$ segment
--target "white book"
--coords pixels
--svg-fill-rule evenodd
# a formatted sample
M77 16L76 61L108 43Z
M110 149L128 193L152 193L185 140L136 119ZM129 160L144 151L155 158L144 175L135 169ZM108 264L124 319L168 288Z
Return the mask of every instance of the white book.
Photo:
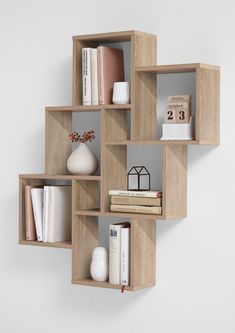
M49 186L48 218L47 241L50 242L56 242L67 241L71 240L71 209L72 211L71 204L71 186Z
M122 225L115 224L109 226L109 283L114 284L120 284L121 280L120 279L120 261L121 241L121 229Z
M125 196L142 197L157 198L162 196L162 192L160 191L137 191L119 190L109 190L109 195L111 195L115 196L116 195L121 196Z
M98 78L97 53L97 49L95 48L91 48L91 91L92 105L97 105L99 104L98 99Z
M130 228L126 228L125 227L121 228L121 285L129 285L129 264L130 244Z
M82 76L83 96L83 105L91 105L92 103L92 99L91 80L91 48L83 48L82 51Z
M42 225L43 223L43 188L35 188L31 189L32 202L34 215L35 223L37 238L38 241L42 241L43 239Z
M44 186L43 195L43 242L47 242L48 240L48 220L49 202L49 186Z

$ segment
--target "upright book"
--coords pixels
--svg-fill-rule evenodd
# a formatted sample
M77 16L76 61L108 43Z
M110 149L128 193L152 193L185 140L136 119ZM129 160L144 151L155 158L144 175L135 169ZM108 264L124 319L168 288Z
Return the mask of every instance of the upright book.
M43 241L43 188L34 188L32 189L31 190L32 200L33 208L35 223L37 238L38 241Z
M47 229L47 241L52 242L71 241L71 186L49 186L48 209L46 213L48 222Z
M97 48L91 48L91 97L92 105L97 105L99 104L98 91L98 66L97 61L98 63L97 56Z
M129 285L129 268L130 244L130 227L129 225L125 225L125 226L121 228L121 247L120 256L121 264L120 262L121 270L120 276L121 280L121 285Z
M124 81L124 62L123 51L120 49L113 48L102 46L97 47L98 69L98 76L99 98L99 104L111 104L112 100L113 88L114 82Z
M25 219L26 235L26 240L31 240L29 241L37 240L35 224L33 209L32 201L31 190L34 187L30 185L26 185L25 188Z
M82 51L82 85L83 101L83 105L91 105L92 103L92 99L91 80L91 48L83 48Z

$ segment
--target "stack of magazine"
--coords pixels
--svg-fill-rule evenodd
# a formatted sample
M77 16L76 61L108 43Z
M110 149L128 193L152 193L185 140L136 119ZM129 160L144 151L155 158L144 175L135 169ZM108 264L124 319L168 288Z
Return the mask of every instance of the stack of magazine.
M162 191L138 191L116 190L109 190L109 194L111 197L111 208L110 206L111 211L118 212L138 213L143 214L154 214L158 215L162 213Z

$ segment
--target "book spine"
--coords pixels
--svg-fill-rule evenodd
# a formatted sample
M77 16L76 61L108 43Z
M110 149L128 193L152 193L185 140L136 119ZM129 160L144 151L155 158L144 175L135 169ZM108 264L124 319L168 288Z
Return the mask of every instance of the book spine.
M54 222L55 224L54 217L54 204L55 190L51 185L49 188L48 209L48 224L47 237L47 241L50 242L54 242Z
M43 242L47 242L48 240L48 214L49 196L49 188L48 186L44 186L43 199Z
M42 241L43 240L42 233L43 207L43 189L41 188L37 189L33 189L31 190L33 209L35 222L37 238L38 241Z
M114 284L120 284L120 256L121 236L121 227L116 225L110 225L109 228L109 283Z
M111 195L116 196L114 195L121 196L139 197L146 198L156 198L161 197L161 194L163 194L159 191L131 191L113 190L109 190L109 195Z
M181 102L186 102L190 103L191 99L191 95L178 95L174 96L168 96L167 100L169 104L170 103Z
M36 231L34 218L32 202L31 191L32 186L28 185L26 185L25 188L25 215L26 233L26 240L35 240L37 239L36 235Z
M130 205L134 205L151 206L161 206L161 198L145 198L137 197L119 196L112 196L111 199L111 203L113 204Z
M92 105L97 105L99 101L98 100L98 81L97 64L97 49L93 48L92 50L91 48L91 89Z
M129 285L129 258L130 240L130 228L121 228L121 285Z
M111 205L111 211L122 212L136 213L149 214L161 214L161 207L142 206L138 206L130 205L132 206L126 205Z
M91 55L90 48L83 48L82 51L82 73L83 99L83 105L90 105L92 104L91 95Z
M97 50L97 58L98 66L97 70L98 74L98 88L99 100L99 104L104 104L104 61L103 57L104 57L103 49L102 47L98 47Z

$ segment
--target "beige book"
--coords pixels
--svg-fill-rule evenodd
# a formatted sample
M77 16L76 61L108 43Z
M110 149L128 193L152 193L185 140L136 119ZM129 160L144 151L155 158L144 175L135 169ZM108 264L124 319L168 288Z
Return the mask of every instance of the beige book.
M113 205L112 203L111 207L111 211L120 212L134 213L151 214L161 214L162 208L160 207L143 206L127 205Z
M111 198L111 202L112 204L127 205L134 205L151 206L161 206L161 198L146 198L136 197L118 196L112 196Z
M114 82L120 82L124 81L124 62L123 51L120 49L113 48L102 46L97 47L98 69L98 78L99 100L99 104L111 104L112 102L113 88Z
M37 240L36 233L35 223L33 209L32 203L31 190L34 187L30 185L26 185L25 188L25 217L26 235L26 240L31 240L29 241Z

